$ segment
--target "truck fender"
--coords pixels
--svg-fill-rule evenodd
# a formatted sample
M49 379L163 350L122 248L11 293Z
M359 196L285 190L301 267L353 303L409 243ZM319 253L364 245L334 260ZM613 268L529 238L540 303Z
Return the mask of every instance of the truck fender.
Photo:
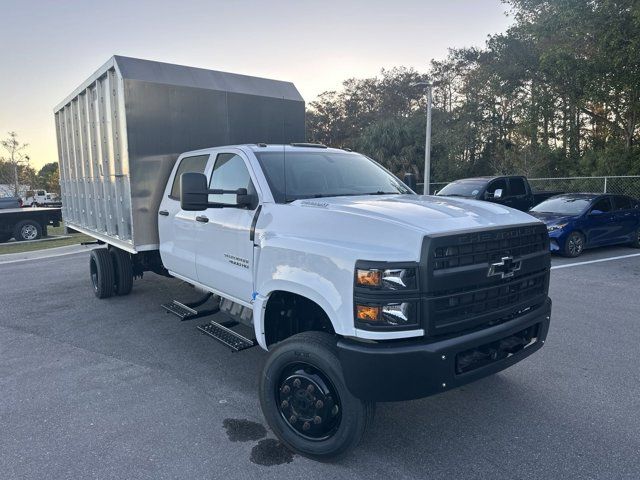
M338 315L327 298L317 290L310 286L286 280L271 280L258 292L254 293L253 312L253 320L256 338L259 344L263 349L268 350L266 343L265 332L265 313L267 304L271 294L277 291L281 291L288 292L302 296L314 302L321 307L329 319L336 333L340 330L340 325L338 321Z

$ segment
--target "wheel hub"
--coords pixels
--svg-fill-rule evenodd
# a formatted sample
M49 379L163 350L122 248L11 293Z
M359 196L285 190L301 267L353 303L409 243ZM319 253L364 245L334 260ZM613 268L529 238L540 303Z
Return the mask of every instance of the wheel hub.
M571 253L575 255L581 253L581 252L583 248L582 239L579 237L574 237L576 236L569 238L569 249Z
M37 236L37 230L35 226L31 225L24 225L21 230L21 236L27 240L32 240L36 238Z
M333 435L337 429L341 419L341 409L338 396L330 381L321 371L312 366L305 364L295 364L285 369L282 374L277 393L280 414L290 428L302 437L312 440L323 440Z

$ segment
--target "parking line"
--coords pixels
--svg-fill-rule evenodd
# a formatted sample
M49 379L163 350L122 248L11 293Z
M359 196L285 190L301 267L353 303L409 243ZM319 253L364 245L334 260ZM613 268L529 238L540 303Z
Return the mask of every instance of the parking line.
M633 254L611 257L581 262L576 262L562 265L552 266L551 270L571 267L590 264L610 261L640 256L640 252L635 254Z

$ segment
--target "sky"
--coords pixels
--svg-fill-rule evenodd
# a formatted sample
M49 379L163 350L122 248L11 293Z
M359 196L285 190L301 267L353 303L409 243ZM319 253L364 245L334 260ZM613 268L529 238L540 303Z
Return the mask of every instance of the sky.
M34 169L58 160L52 109L114 54L289 81L293 81L307 103L324 91L338 89L344 79L374 77L383 68L406 66L425 72L431 59L445 58L449 48L482 46L489 35L505 31L512 20L505 14L507 7L498 0L321 0L238 0L234 1L198 0L167 1L163 0L74 0L0 0L2 19L0 31L0 140L10 131L18 132L19 140L30 145L27 150Z

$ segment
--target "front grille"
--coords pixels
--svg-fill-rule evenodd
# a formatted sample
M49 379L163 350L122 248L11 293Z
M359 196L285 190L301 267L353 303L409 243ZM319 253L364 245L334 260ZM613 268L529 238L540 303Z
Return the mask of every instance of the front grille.
M548 234L545 225L535 225L503 230L476 232L452 237L450 242L435 248L433 252L434 261L434 270L440 270L462 266L498 261L504 256L518 257L541 251L547 250Z
M519 305L530 300L537 300L542 295L546 295L546 285L547 271L544 270L535 274L517 278L504 284L472 289L462 289L456 293L452 292L441 296L437 295L431 299L433 318L436 329L440 327L456 323L474 317L513 306Z
M524 226L427 237L423 245L421 267L422 317L427 334L433 336L457 334L501 323L531 310L544 303L548 292L550 260L548 234L544 224L533 224ZM508 271L498 270L492 264L518 265Z

